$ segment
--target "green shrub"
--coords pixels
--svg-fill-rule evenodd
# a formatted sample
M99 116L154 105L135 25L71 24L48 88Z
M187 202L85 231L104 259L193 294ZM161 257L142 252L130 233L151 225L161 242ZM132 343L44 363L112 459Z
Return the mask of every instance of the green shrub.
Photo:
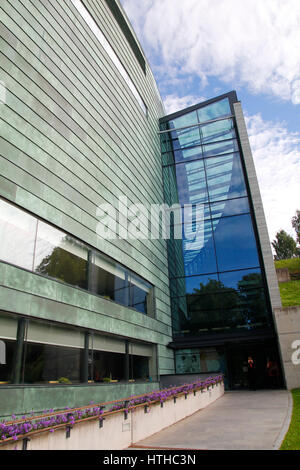
M60 377L58 380L59 383L62 384L72 384L72 383L69 379L64 377Z

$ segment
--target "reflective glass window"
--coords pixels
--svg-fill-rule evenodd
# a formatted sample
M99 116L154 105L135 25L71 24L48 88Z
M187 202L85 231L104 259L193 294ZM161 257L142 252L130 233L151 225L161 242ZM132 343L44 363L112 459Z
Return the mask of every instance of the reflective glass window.
M200 135L198 126L194 127L180 130L171 132L171 138L173 139L172 142L174 150L182 148L200 145Z
M176 296L181 296L186 294L195 295L200 295L204 294L208 292L214 292L218 291L219 285L218 278L218 274L208 274L210 275L195 276L180 278L172 279L170 280L171 290L171 294L174 298Z
M223 120L218 121L202 126L201 126L200 130L202 138L202 143L205 144L210 142L214 142L228 139L232 139L236 137L234 128L233 123L231 119Z
M182 275L182 267L184 267L184 272L186 276L208 273L213 273L217 271L213 237L211 223L210 221L205 221L194 224L183 224L182 229L182 240L174 240L179 244L180 242L182 249L182 263L180 263L180 258L177 258L177 263L176 276L181 277Z
M204 203L200 203L198 204L185 204L182 208L182 222L186 224L190 224L194 221L202 221L210 218L210 207L208 203L202 204Z
M191 316L194 312L205 310L206 311L214 310L218 310L223 311L223 310L232 309L236 307L240 304L240 300L239 295L234 289L229 290L221 287L215 282L216 291L211 290L211 292L204 293L199 296L195 294L187 296L187 301L188 311Z
M169 125L170 129L175 128L179 128L189 126L198 123L197 114L198 113L195 111L188 113L169 121Z
M130 279L130 306L145 314L151 311L151 307L152 298L151 300L152 292L152 288L150 284L142 280L138 277L131 274Z
M249 213L250 211L248 200L248 198L237 198L239 199L227 200L214 203L210 205L211 213L211 218L217 218L234 215Z
M211 332L222 332L224 329L223 312L218 308L214 310L210 308L206 310L205 308L200 309L198 308L199 304L197 304L195 298L195 303L189 305L188 312L188 316L183 318L180 323L180 327L179 332L185 336L192 335L196 335Z
M256 269L251 269L239 271L233 271L219 274L221 282L228 288L232 288L242 292L249 289L253 288L262 287L262 275L260 269Z
M203 157L207 157L220 155L230 153L237 152L238 150L238 145L236 139L233 139L229 140L225 140L220 142L216 142L204 145L203 146Z
M218 264L219 270L222 271L254 267L259 266L259 260L257 250L255 237L252 225L252 221L250 215L241 215L213 220L214 235Z
M242 169L239 154L228 154L227 156L206 159L205 162L208 189L209 193L209 198L211 202L226 199L231 199L247 195L245 183Z
M83 244L62 232L40 221L39 220L38 225L35 258L34 269L36 273L43 274L75 286L87 289L87 268L88 250Z
M173 152L169 152L165 153L162 153L162 164L163 166L168 165L170 165L175 163L175 159L174 154Z
M193 160L202 158L202 147L200 146L196 146L198 147L193 147L185 149L181 149L174 152L175 163L189 160Z
M265 327L269 325L269 321L265 297L263 289L253 289L241 293L232 289L231 291L201 295L188 295L186 302L186 314L178 317L177 334L184 335L193 335L201 333L211 333L216 332L223 333L229 330L247 330ZM183 304L183 300L179 298L172 299L173 304L178 306Z
M6 262L11 263L26 269L32 270L33 265L34 249L36 233L36 219L25 212L2 200L0 200L0 238L1 242L0 247L0 259Z
M129 287L128 272L121 266L117 263L100 254L93 252L91 260L92 265L91 270L91 274L89 282L91 291L110 300L116 301L128 306L129 304Z
M228 311L224 311L224 326L228 329L243 331L264 328L270 326L270 319L268 313L264 291L263 289L252 289L239 294L240 301L238 307Z
M173 147L171 139L169 133L162 133L164 134L160 134L161 147L161 151L162 153L167 152L171 152L173 149Z
M206 121L224 117L229 116L231 115L231 111L229 102L228 97L224 99L219 101L217 101L204 107L202 107L197 110L199 122L201 123Z
M202 349L194 348L192 349L182 349L175 352L176 373L197 373L226 372L226 366L225 362L224 351L218 351L214 348L210 348Z
M204 164L202 160L196 160L198 161L189 162L182 164L176 165L176 176L178 195L178 201L181 205L186 204L197 204L206 202L208 198L207 188L205 175Z

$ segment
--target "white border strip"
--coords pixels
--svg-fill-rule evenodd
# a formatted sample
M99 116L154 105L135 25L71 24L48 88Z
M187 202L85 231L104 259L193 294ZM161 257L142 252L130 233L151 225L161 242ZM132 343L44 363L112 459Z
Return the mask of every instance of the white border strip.
M88 25L102 46L105 50L120 73L138 102L146 116L147 114L147 108L144 102L127 72L114 51L105 37L94 20L81 1L82 0L71 0L72 3L77 10Z

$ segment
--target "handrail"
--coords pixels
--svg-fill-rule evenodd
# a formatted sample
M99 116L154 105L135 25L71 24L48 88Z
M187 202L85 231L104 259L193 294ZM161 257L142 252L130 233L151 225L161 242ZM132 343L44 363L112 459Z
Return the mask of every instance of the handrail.
M147 396L156 391L152 391L146 393L134 396L127 397L112 401L96 403L90 403L89 405L85 405L81 407L71 408L64 409L40 415L33 416L29 416L25 418L17 419L15 420L5 421L5 424L9 425L25 423L29 420L36 420L63 414L67 414L78 411L91 409L97 407L106 407L106 405L115 404L119 403L133 400ZM199 382L186 383L168 388L161 389L156 392L161 393L165 391L171 391L181 386L193 385ZM207 380L214 377L209 377L203 380ZM220 375L216 376L219 377Z
M60 416L69 418L75 413L82 410L90 411L92 409L98 407L100 412L95 415L77 419L73 422L67 422L61 423L47 427L33 430L3 439L0 438L0 445L2 445L13 441L26 439L30 436L42 433L48 431L52 432L57 429L64 428L72 428L74 424L94 420L98 420L102 421L106 417L117 413L124 412L128 413L131 410L143 406L149 406L158 402L162 403L176 397L183 395L187 395L192 392L205 389L222 382L223 380L223 375L221 374L214 377L209 377L203 380L190 383L186 383L172 387L146 393L139 395L124 398L117 400L95 404L87 405L82 407L64 410L37 416L28 417L25 419L10 421L5 421L0 423L9 426L31 423L37 424L39 419L43 419L51 417ZM152 401L148 401L146 400L140 403L129 405L130 402L140 398L145 398L150 397L153 393L162 394L165 392L171 392L171 394L163 400L159 397ZM119 409L103 411L106 406L113 404L123 404ZM172 395L172 391L177 390L178 388L178 393ZM188 386L190 390L181 390Z

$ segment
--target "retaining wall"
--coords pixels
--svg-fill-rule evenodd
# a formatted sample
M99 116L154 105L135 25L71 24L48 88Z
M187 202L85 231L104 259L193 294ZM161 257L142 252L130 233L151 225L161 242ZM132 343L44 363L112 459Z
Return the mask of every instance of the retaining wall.
M223 396L224 392L224 384L221 382L208 389L195 391L188 394L179 396L175 399L171 398L162 404L158 403L152 404L149 407L141 406L129 411L126 419L126 415L123 410L107 416L103 422L103 426L101 428L98 419L75 424L70 433L70 437L67 437L66 428L59 429L52 432L46 431L31 437L27 445L27 450L120 450L128 448L131 445L159 431L208 406L219 398ZM0 446L0 450L21 450L23 445L22 440Z

